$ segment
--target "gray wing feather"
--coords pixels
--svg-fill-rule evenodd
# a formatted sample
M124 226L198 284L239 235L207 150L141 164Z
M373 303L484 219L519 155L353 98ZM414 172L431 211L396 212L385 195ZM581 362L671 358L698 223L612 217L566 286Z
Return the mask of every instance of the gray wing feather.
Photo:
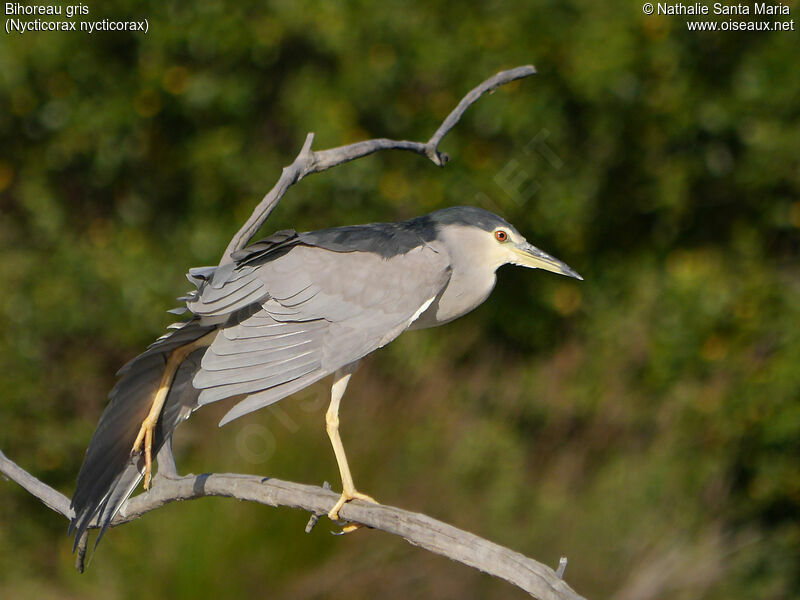
M215 387L220 385L227 386L237 383L245 383L257 380L288 377L288 373L297 370L311 370L319 367L320 363L317 352L307 344L305 353L292 348L288 352L266 353L260 353L259 357L253 358L249 356L243 357L234 367L214 364L214 369L204 369L202 373L198 373L195 384L208 388ZM284 381L276 381L276 385Z
M407 328L420 309L445 289L450 273L447 258L426 246L415 248L405 254L389 258L366 252L343 253L303 245L293 247L280 256L255 268L247 277L261 282L264 296L259 302L260 309L235 322L229 321L204 355L200 369L192 383L201 391L198 406L236 395L249 394L223 418L222 424L276 401L307 386L389 342ZM204 288L190 308L198 314L218 314L214 308L230 301L219 299L236 297L229 305L241 308L244 297L239 280L218 287L208 301ZM228 285L237 286L228 296L224 293Z
M203 299L204 303L208 304L216 302L241 290L245 286L252 283L253 279L251 275L253 268L247 268L247 273L240 277L236 278L232 278L222 287L216 288L211 284L204 292Z
M226 339L233 340L254 337L277 337L290 334L295 334L298 330L298 322L283 322L277 321L264 312L255 315L241 323L241 327L235 328L230 328L223 330L223 334ZM326 326L323 319L303 321L302 331L309 331L317 329L322 329Z
M218 424L222 426L235 419L276 402L315 383L329 374L326 370L317 370L289 382L255 393L251 394L239 402L230 410L226 414Z
M256 279L252 279L232 293L225 295L220 295L212 301L203 300L202 309L194 303L187 303L191 311L201 316L216 316L231 313L245 307L266 297L267 295L262 282Z
M318 370L318 362L309 361L292 368L288 368L284 365L280 372L269 377L259 377L258 369L253 369L249 372L237 370L235 375L237 383L229 383L229 377L220 372L214 372L208 379L204 379L206 387L201 393L199 400L200 406L240 394L249 394L285 384ZM202 387L195 379L195 387Z
M219 356L228 355L240 355L248 353L291 346L305 340L318 340L329 324L323 320L304 322L274 323L281 326L280 331L267 327L249 327L244 323L237 327L224 330L209 354L203 366L210 369L215 355Z
M259 365L269 365L281 363L284 359L300 355L304 351L313 352L317 342L314 338L303 337L300 341L274 348L260 349L252 352L231 354L219 354L212 360L207 360L205 370L210 371L215 371Z

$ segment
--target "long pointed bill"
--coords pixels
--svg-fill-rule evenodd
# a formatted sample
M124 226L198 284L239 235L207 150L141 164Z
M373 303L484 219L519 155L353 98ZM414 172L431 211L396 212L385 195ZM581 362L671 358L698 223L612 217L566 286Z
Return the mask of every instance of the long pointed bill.
M513 250L516 260L512 261L514 264L526 267L541 269L564 275L581 280L584 280L579 274L563 262L551 256L527 242L514 245Z

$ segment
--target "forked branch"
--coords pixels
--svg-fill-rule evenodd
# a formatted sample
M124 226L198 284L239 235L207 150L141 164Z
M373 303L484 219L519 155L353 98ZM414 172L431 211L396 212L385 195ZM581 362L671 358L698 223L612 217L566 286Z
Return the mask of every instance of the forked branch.
M433 135L427 142L401 141L384 138L373 139L322 151L315 151L311 149L314 137L313 133L308 134L300 152L292 164L284 168L278 181L257 206L250 217L231 240L222 257L220 264L230 263L233 252L243 249L263 224L290 186L298 182L307 175L320 172L381 150L402 150L414 152L428 158L438 166L443 167L449 160L449 156L439 151L438 147L444 137L458 122L466 110L483 95L506 83L535 74L536 70L531 64L500 72L483 82L468 93L451 112Z
M427 516L384 505L376 505L355 501L344 505L340 512L342 519L401 536L413 544L503 579L542 600L578 600L582 599L561 579L566 562L563 558L558 572L532 559ZM112 527L126 523L171 502L211 496L225 496L267 505L299 508L318 516L325 515L339 497L328 489L250 475L212 474L177 476L169 452L165 460L159 455L159 472L150 491L129 499L111 523ZM484 94L506 83L535 74L533 66L523 66L496 74L473 89L464 97L427 142L400 141L380 138L322 151L312 151L313 133L309 133L299 154L292 164L284 168L278 181L258 205L249 219L233 237L219 264L230 262L232 253L245 247L289 188L307 175L319 172L381 150L406 150L425 156L438 166L444 166L450 158L437 149L443 138L458 122L466 110ZM51 509L72 519L69 499L16 465L0 451L0 472L21 486ZM80 545L78 564L82 565L82 553L85 548L85 538Z

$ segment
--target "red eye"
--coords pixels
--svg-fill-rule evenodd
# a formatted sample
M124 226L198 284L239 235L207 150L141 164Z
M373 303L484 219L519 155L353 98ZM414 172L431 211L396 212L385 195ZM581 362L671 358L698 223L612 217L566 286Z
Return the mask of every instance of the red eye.
M496 239L500 242L504 242L508 239L508 235L505 231L501 230L497 230L494 235Z

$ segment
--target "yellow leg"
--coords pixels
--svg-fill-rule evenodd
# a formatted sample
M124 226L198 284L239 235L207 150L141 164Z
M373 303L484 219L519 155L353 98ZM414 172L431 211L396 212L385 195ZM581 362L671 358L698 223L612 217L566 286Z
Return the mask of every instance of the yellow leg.
M334 375L334 382L332 388L330 405L326 415L326 427L337 461L343 485L343 491L338 501L328 513L328 517L332 520L338 520L338 512L345 503L353 499L358 499L378 504L376 500L356 490L352 478L342 442L338 432L339 420L338 414L340 402L356 365L350 365L337 371Z
M164 372L150 410L142 424L132 449L132 454L140 451L144 446L145 464L144 488L148 489L151 481L152 465L152 447L155 428L177 371L184 359L195 350L201 347L210 345L216 335L217 331L213 331L190 343L178 348L171 353L167 361Z

